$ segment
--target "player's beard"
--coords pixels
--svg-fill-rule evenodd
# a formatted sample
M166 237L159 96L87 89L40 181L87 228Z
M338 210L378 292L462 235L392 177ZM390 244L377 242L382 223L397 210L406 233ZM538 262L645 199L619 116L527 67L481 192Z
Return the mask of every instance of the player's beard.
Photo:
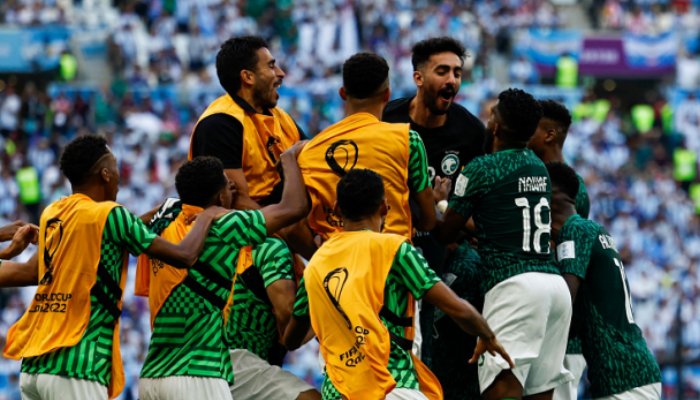
M449 86L434 93L427 92L425 93L424 102L425 105L433 115L444 115L448 112L449 108L454 100L454 96L456 95L456 92L452 86ZM438 103L443 100L440 93L447 92L453 96L447 107L444 109L438 106Z
M277 94L275 89L271 82L260 82L260 84L256 83L253 88L253 96L255 103L259 105L262 109L267 110L276 107L277 101Z

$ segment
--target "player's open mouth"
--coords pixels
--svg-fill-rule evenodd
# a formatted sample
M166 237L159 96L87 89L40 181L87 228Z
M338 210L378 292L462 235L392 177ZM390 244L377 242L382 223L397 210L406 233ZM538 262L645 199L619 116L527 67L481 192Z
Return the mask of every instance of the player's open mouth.
M441 98L445 101L449 102L450 101L454 98L455 94L455 92L451 89L444 89L439 92L440 99Z

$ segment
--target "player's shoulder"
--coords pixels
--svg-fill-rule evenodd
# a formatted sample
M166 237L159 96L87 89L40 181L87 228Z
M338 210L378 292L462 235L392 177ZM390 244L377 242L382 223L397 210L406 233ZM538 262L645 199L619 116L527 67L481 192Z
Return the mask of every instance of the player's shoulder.
M412 98L400 98L391 101L387 104L383 112L382 120L386 122L409 122L408 109Z
M461 105L456 102L453 102L449 110L452 115L459 121L462 126L470 128L478 128L485 131L485 126L483 122L477 117L471 113L468 109Z
M577 214L569 218L562 227L559 234L564 238L569 240L578 239L583 240L587 239L591 240L596 238L601 231L605 231L604 227L595 222L588 219L584 218Z

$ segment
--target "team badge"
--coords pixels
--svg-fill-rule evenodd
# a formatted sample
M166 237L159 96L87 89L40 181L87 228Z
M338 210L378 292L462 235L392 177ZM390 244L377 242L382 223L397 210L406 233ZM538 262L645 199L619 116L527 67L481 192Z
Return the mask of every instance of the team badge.
M445 175L450 176L454 174L458 170L459 164L459 159L456 155L452 154L447 154L443 159L441 163L441 169Z
M566 259L576 259L575 250L575 243L572 241L567 241L562 243L557 246L557 257L558 261Z

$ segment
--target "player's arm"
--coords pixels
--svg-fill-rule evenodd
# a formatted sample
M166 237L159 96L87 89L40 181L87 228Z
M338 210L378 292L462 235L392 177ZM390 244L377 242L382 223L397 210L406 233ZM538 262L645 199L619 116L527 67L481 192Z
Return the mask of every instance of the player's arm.
M39 283L39 273L38 252L36 252L28 261L23 263L11 261L2 261L0 265L0 288L14 287L35 286Z
M474 204L481 192L479 179L484 173L478 164L471 162L458 177L454 185L454 196L450 199L449 204L441 220L438 222L433 234L441 244L446 245L453 243L460 237L460 233L467 225L471 218L474 208Z
M305 288L305 283L303 277L298 288L292 316L283 335L282 341L285 347L289 350L296 350L315 336L311 327L308 298L307 292Z
M255 247L253 252L254 264L258 267L265 286L268 297L273 307L277 325L281 332L284 332L290 319L294 307L296 292L296 283L294 280L294 269L292 255L284 241L276 238L267 238L264 243Z
M435 206L435 197L432 190L429 178L427 155L423 142L418 133L411 130L409 133L409 151L408 184L411 198L415 201L420 210L420 214L414 224L414 227L419 231L431 231L435 226L437 220Z
M226 169L224 170L229 180L235 183L237 190L237 195L231 208L242 210L257 210L262 208L259 204L252 199L249 194L249 190L245 176L242 169Z
M318 248L317 244L314 240L314 235L308 224L307 218L303 218L302 220L286 228L281 229L278 233L293 251L308 260L310 259Z
M580 286L582 279L576 275L569 273L564 273L563 276L566 282L571 294L572 300L572 304L575 304L576 299L578 290Z
M280 203L264 207L260 210L265 218L267 234L270 235L303 219L309 213L309 203L306 189L300 169L296 159L307 142L305 141L300 141L280 155L280 163L284 177L284 187Z
M479 337L483 344L476 349L474 360L485 351L489 351L493 355L497 352L514 367L510 358L497 340L485 320L471 304L460 298L446 285L438 278L433 270L429 268L427 262L414 247L404 242L397 252L392 267L392 271L409 290L415 298L420 298L429 302L449 316L466 332Z
M27 224L17 229L9 246L4 249L0 250L0 259L8 260L13 258L22 253L27 248L30 243L36 244L38 241L38 234L39 228L32 224Z
M179 244L173 244L151 232L141 220L122 207L116 207L109 215L105 230L107 237L116 243L123 245L132 255L137 256L145 252L149 257L158 259L177 268L188 268L195 263L206 239L209 230L213 221L230 212L220 207L210 207L198 214L191 230Z

